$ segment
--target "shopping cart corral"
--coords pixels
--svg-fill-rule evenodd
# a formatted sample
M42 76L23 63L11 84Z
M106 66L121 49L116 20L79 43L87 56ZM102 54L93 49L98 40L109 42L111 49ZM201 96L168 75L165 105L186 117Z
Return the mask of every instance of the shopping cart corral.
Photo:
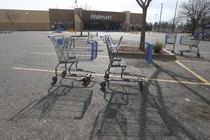
M138 82L140 89L143 89L143 83L148 81L146 79L144 76L135 74L132 74L125 72L126 66L127 68L126 61L122 59L117 55L118 53L116 49L112 47L112 43L110 41L110 36L106 35L102 37L104 38L103 39L106 44L108 54L109 58L109 62L108 67L105 71L104 78L104 80L105 81L101 82L101 88L104 89L109 81L125 81L134 82ZM151 54L147 56L146 55L146 60L151 61L152 53L152 46L150 43L146 43L147 49L147 54ZM117 73L116 71L112 72L114 71L111 72L111 69L117 70L116 69L116 68L120 68L120 73ZM119 77L118 79L112 79L109 77L118 77L118 76L114 76L114 75L118 74L119 76ZM121 43L122 38L121 36L119 40ZM128 78L129 77L136 77L134 78ZM127 77L126 76L126 75L130 75ZM110 76L111 74L112 76Z
M58 79L58 76L61 76L63 78L68 75L71 76L79 76L76 74L71 73L72 67L74 64L76 68L76 70L82 71L82 69L78 69L78 65L77 67L78 62L83 61L92 61L96 59L97 57L98 46L98 42L91 40L93 41L87 41L87 38L79 38L68 37L61 35L57 36L49 36L49 37L55 48L56 54L57 54L58 62L57 66L55 68L55 75L52 79L54 83L56 83ZM83 80L85 80L82 82L87 82L92 77L94 77L94 72L86 71L86 73ZM64 67L63 71L60 73L58 73L58 68L61 68Z
M196 37L196 38L193 36L181 36L180 39L180 45L189 46L189 49L187 50L181 50L179 51L182 56L184 52L186 53L187 51L187 53L191 52L195 52L197 55L197 57L200 57L199 46L200 41L202 37L203 36ZM194 47L196 50L193 50Z

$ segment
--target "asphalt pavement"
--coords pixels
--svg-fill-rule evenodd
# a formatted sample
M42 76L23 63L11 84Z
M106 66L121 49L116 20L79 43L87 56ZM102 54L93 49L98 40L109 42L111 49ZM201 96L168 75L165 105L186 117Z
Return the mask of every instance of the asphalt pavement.
M153 60L151 64L147 64L145 59L133 59L123 58L127 64L126 73L125 77L131 81L122 81L120 78L120 69L115 68L111 69L110 81L107 84L105 89L101 89L100 83L104 80L104 75L109 63L109 59L105 45L100 37L93 37L99 42L98 51L98 57L93 61L82 61L78 63L78 68L84 71L78 71L73 67L72 73L84 76L90 71L96 74L86 85L81 81L81 77L67 76L65 78L59 77L56 85L51 85L54 74L54 69L58 62L57 56L53 45L48 36L58 34L58 33L43 31L29 31L27 32L16 32L8 34L0 34L0 108L0 136L2 140L109 140L124 140L157 139L180 140L184 139L195 140L205 140L210 139L210 51L210 41L201 41L199 45L201 55L199 58L193 53L187 53L181 56L178 51L187 48L187 46L180 45L177 40L175 51L177 60L173 61L166 61ZM99 36L108 34L115 38L118 38L123 35L123 39L134 40L140 40L140 33L110 32L98 32ZM165 34L151 32L146 34L146 41L153 43L157 40L164 41ZM144 76L148 81L141 90L139 85L138 78ZM65 32L61 34L68 36L75 35L75 32ZM165 48L170 50L170 45ZM59 72L64 68L59 67ZM183 34L177 34L179 38Z

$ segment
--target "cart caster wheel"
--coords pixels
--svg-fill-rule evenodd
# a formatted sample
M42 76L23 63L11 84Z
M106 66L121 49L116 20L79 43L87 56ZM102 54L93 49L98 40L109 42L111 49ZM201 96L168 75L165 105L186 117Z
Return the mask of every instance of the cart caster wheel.
M101 88L105 88L106 86L106 82L104 81L100 83Z
M109 79L109 74L106 73L104 76L105 79Z
M66 74L66 71L63 71L61 75L62 78L65 78Z
M172 50L171 53L174 53L174 50Z
M65 75L66 75L66 71L63 71L62 74Z
M197 53L197 57L200 57L200 53Z
M143 82L139 82L139 86L140 90L143 90Z
M88 77L86 77L82 79L83 83L85 83L85 84L89 82L90 82L90 78Z
M57 76L54 76L52 79L52 80L55 84L57 81Z
M56 82L52 81L54 82L51 82L51 86L55 86Z
M106 88L105 87L101 87L100 90L105 93L106 92Z
M85 87L87 87L91 81L90 77L84 77L84 79L83 77L81 81L84 82L81 84Z

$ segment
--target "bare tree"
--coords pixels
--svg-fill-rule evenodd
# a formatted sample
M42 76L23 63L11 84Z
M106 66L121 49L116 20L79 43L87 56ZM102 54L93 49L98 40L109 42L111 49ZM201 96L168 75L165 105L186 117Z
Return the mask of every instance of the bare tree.
M141 33L140 44L139 48L140 50L144 50L145 44L145 37L146 23L147 10L149 6L149 5L152 0L136 0L136 1L138 4L142 9L143 13L142 22Z
M82 36L83 29L83 25L84 23L82 15L83 9L81 8L77 8L76 10L75 8L75 13L79 18L81 22L80 25L80 35Z
M78 7L77 0L75 0L75 13L79 18L81 22L80 27L80 33L81 37L82 35L84 24L83 12L85 12L88 8L90 11L91 7L86 4L83 6Z
M18 16L13 12L6 12L5 15L6 13L6 18L9 20L12 25L13 30L14 29L14 25L16 20L17 20Z
M205 21L206 17L210 10L209 2L210 4L209 0L190 0L187 2L183 2L181 6L181 10L180 13L181 15L190 19L192 24L192 28L191 29L193 35L195 32L195 30L197 26L198 25L200 20L202 21L200 22Z
M202 30L202 34L204 34L205 23L207 19L207 18L210 14L210 1L208 0L200 0L201 14L201 22Z
M176 27L180 22L181 24L181 18L179 17L175 17L177 18L173 18L168 21L169 27L172 31L173 33L175 31Z

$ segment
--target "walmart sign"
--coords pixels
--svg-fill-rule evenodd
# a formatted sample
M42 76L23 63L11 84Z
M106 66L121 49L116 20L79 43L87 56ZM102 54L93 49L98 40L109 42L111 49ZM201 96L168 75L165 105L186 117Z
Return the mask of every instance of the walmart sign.
M94 14L89 15L91 16L91 19L102 20L112 20L112 15L108 15Z

